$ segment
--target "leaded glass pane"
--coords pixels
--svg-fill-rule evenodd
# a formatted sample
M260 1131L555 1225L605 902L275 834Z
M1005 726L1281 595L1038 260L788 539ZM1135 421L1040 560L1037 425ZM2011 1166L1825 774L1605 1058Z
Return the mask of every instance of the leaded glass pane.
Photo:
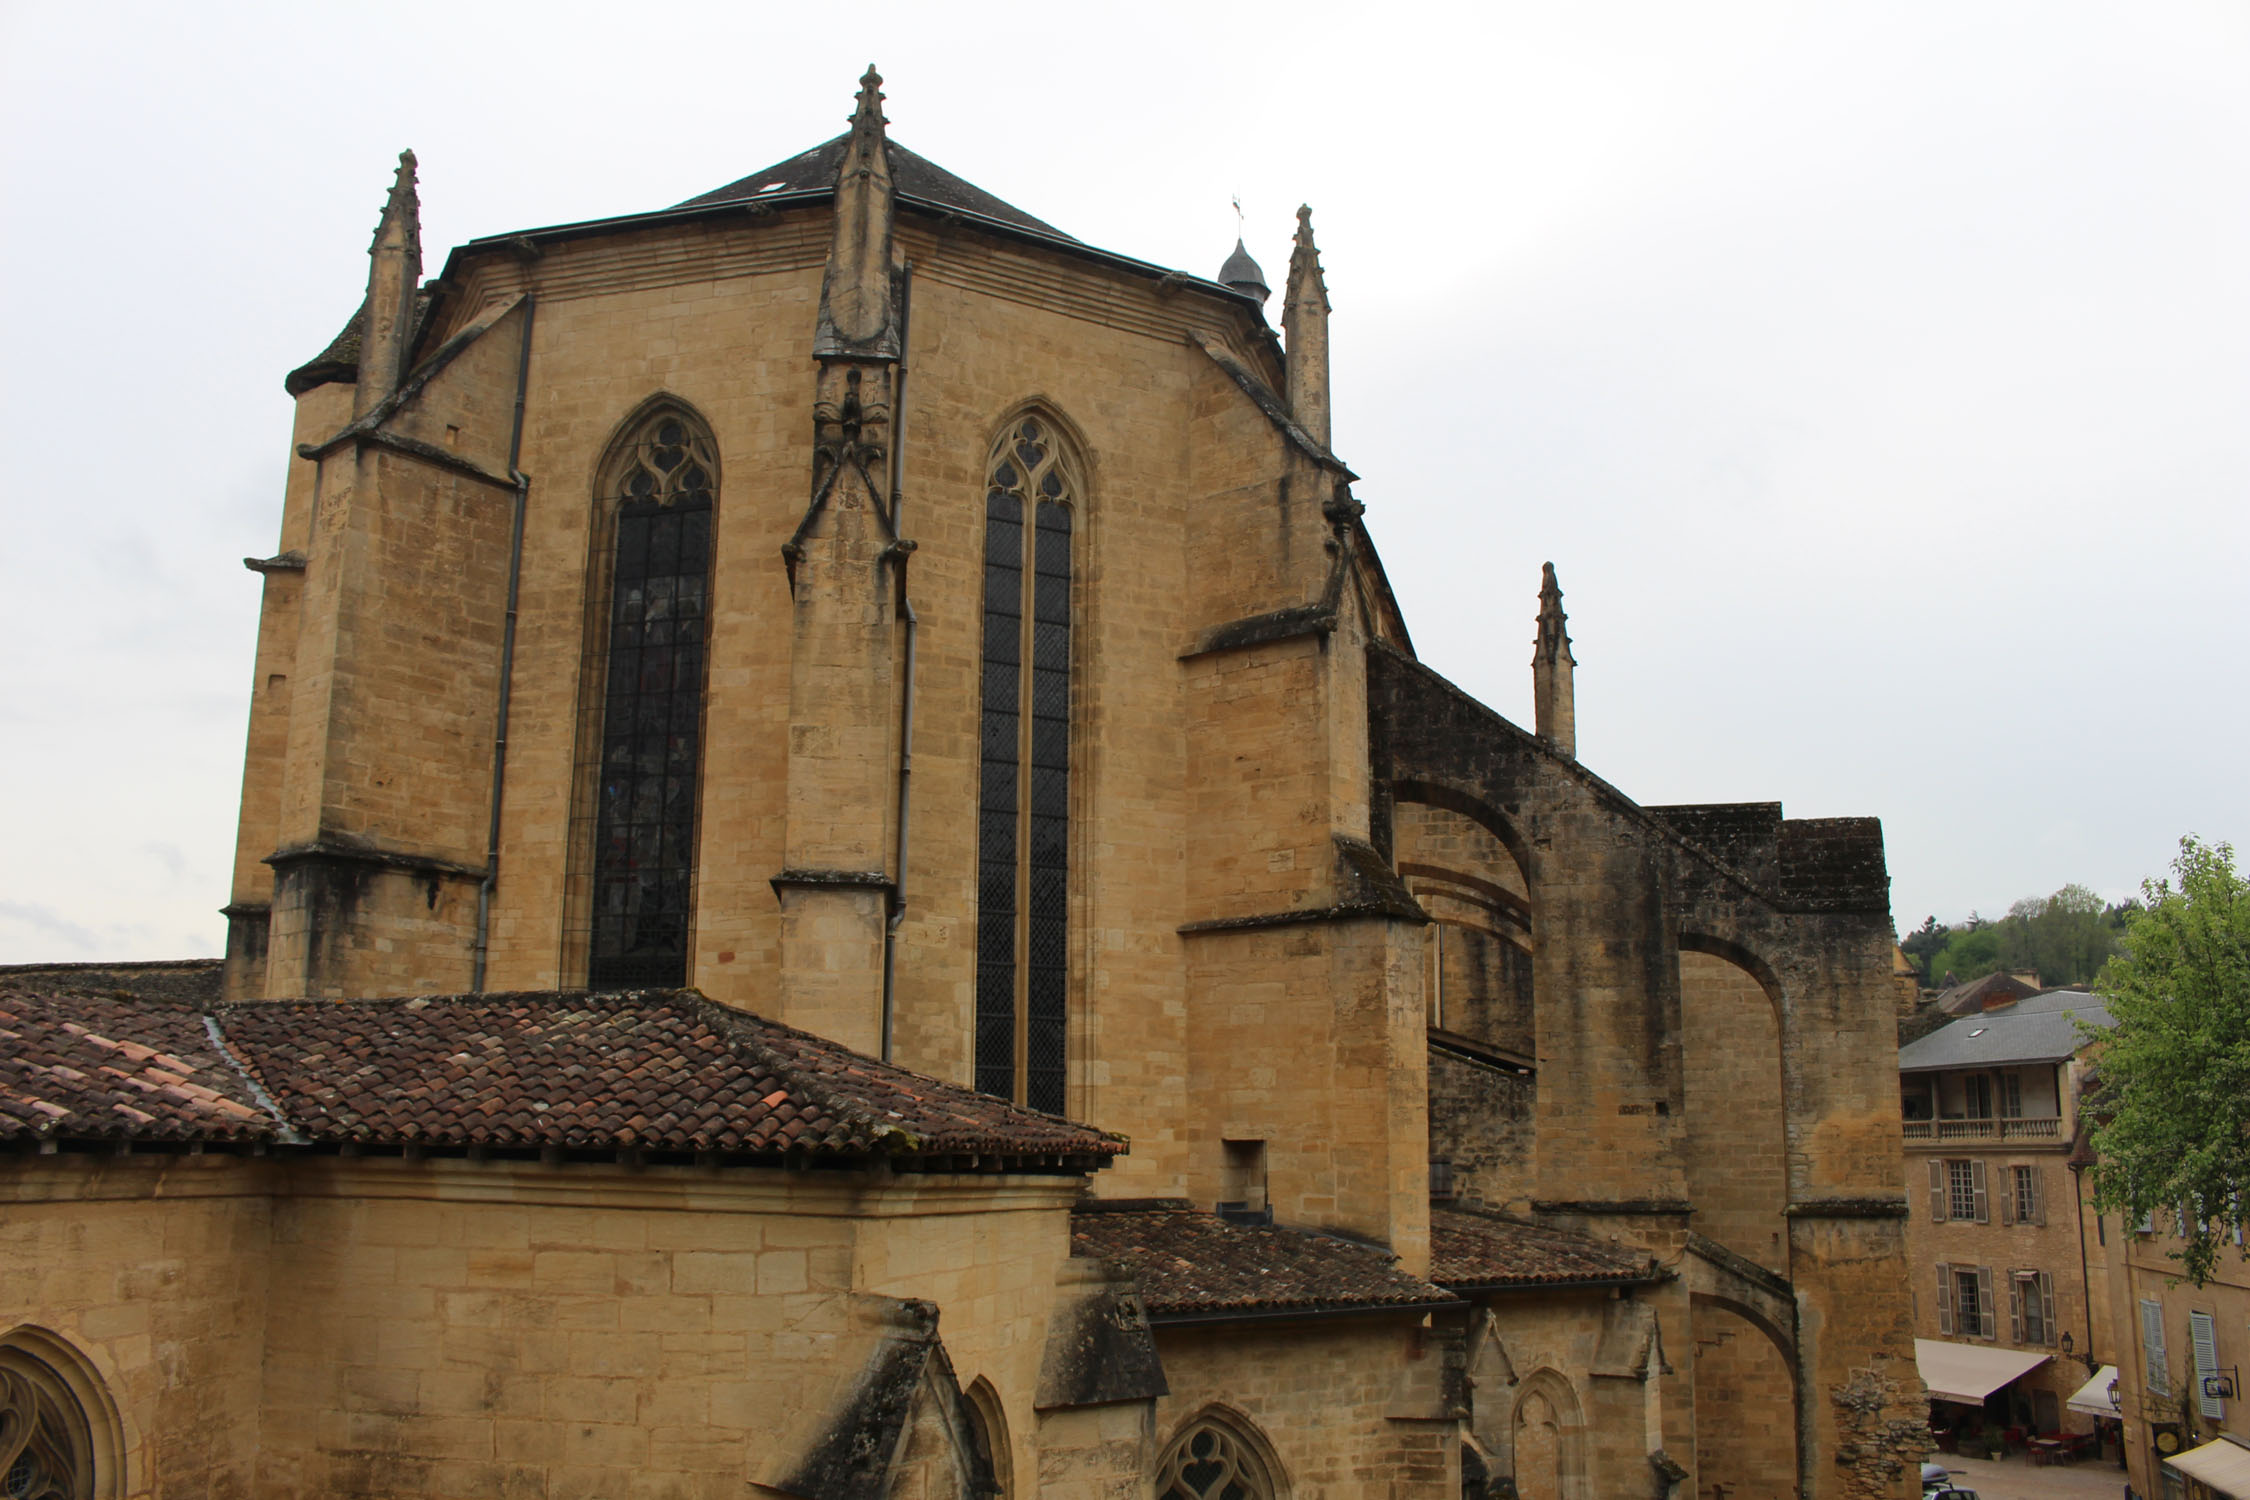
M1067 1078L1068 852L1072 486L1049 431L1037 419L1024 419L1003 435L993 454L988 490L985 550L981 740L977 1060L978 1088L1052 1111L1063 1109ZM1017 1077L1019 1042L1025 1073Z
M608 653L598 774L589 983L598 988L676 986L686 983L691 920L712 504L708 438L680 417L657 418L628 449L624 473L616 480Z

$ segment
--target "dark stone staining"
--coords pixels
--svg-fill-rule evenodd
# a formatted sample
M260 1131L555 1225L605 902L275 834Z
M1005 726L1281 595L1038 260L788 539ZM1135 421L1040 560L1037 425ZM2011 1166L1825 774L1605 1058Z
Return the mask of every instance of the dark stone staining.
M879 1341L851 1395L835 1411L780 1488L812 1500L888 1500L893 1466L921 1400L940 1402L942 1421L956 1440L955 1462L963 1481L960 1500L983 1500L999 1491L989 1456L976 1440L977 1427L937 1334L937 1308L924 1300L901 1300L892 1311L898 1330Z
M0 965L0 980L17 981L29 986L93 991L107 995L202 1009L219 1003L225 959L196 959L135 962ZM263 954L262 929L258 955Z
M1331 836L1336 852L1335 876L1339 899L1333 905L1187 923L1176 930L1184 934L1246 930L1311 923L1382 918L1422 924L1430 920L1403 881L1373 846L1362 840L1339 834Z
M1336 853L1335 875L1338 900L1333 912L1338 915L1391 917L1416 923L1427 923L1429 917L1388 861L1371 843L1345 835L1331 835Z
M1428 1070L1430 1154L1433 1159L1452 1162L1457 1198L1470 1203L1500 1208L1515 1199L1527 1181L1536 1132L1535 1075L1456 1041L1433 1036L1430 1041Z
M1137 1296L1122 1288L1110 1288L1073 1305L1058 1308L1045 1346L1035 1405L1042 1410L1156 1398L1170 1393L1146 1314Z
M1327 603L1315 603L1249 616L1208 629L1199 636L1196 647L1182 656L1183 660L1209 654L1311 635L1328 635L1336 626L1336 610Z
M1650 806L1644 809L1763 888L1772 889L1778 884L1777 850L1783 810L1780 802L1753 802L1749 803Z
M1515 942L1479 928L1449 924L1442 932L1441 975L1444 1030L1507 1053L1527 1063L1537 1055L1532 953Z
M1778 847L1778 886L1783 906L1792 911L1878 913L1888 916L1888 879L1879 820L1874 818L1832 818L1785 821L1781 826Z
M1871 1197L1840 1197L1792 1202L1784 1211L1787 1217L1849 1219L1878 1218L1905 1219L1911 1211L1905 1198Z

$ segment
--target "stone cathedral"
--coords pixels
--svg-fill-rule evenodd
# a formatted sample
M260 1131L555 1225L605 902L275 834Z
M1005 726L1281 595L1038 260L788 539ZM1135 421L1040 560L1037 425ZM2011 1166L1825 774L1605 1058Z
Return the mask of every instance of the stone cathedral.
M1555 570L1536 578L1535 724L1513 725L1420 663L1331 437L1327 287L1305 210L1279 299L1240 245L1213 281L1084 244L890 141L871 69L845 135L673 207L469 241L425 279L411 154L380 217L364 301L332 345L287 378L297 417L262 603L222 998L0 978L0 1494L1100 1500L1569 1500L1911 1496L1924 1435L1905 1272L1887 874L1874 819L1788 820L1777 803L1642 807L1578 758L1569 637Z

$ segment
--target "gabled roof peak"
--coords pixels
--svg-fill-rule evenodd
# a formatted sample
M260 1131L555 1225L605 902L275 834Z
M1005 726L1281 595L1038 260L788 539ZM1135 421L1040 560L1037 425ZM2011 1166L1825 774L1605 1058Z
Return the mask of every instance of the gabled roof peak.
M1071 237L902 146L895 138L887 138L890 164L897 195L903 201L941 210L961 211L1067 240ZM853 131L847 131L815 147L674 206L681 208L701 207L803 193L832 191ZM866 83L863 79L862 109L866 109Z

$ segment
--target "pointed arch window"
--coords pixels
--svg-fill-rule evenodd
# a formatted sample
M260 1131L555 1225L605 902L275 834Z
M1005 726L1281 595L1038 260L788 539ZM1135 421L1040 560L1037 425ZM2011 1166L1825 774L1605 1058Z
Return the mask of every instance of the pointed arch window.
M975 1065L978 1090L1056 1114L1064 1111L1067 1074L1068 925L1073 513L1080 496L1076 466L1050 421L1030 415L1011 421L994 444L987 470L981 720Z
M62 1373L22 1348L0 1345L0 1496L8 1500L73 1500L94 1494L94 1434L86 1411Z
M693 924L697 818L717 471L715 446L705 425L680 409L665 406L645 416L613 450L599 492L590 673L601 689L590 705L581 742L591 801L584 973L596 989L681 986L688 982Z
M1160 1500L1280 1500L1271 1472L1254 1445L1228 1425L1209 1415L1190 1424L1171 1445L1158 1469L1156 1489Z

